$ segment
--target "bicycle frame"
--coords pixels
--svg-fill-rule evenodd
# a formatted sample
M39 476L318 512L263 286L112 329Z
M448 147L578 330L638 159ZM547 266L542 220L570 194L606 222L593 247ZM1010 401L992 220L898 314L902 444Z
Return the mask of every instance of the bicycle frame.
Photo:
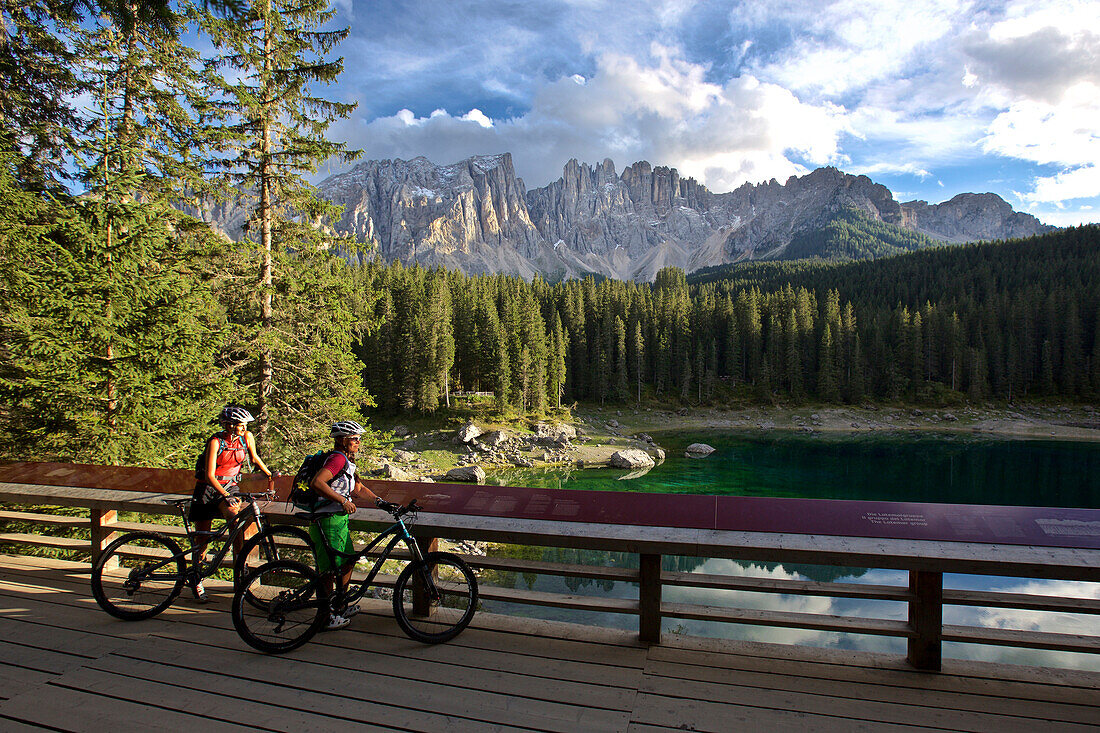
M423 561L423 555L418 545L400 516L395 523L379 534L362 549L354 553L344 553L332 547L324 533L318 531L333 569L328 572L335 576L336 591L334 596L348 605L361 599L372 583L393 549L398 543L404 541L412 556L412 562ZM388 536L390 539L366 576L353 591L354 581L344 586L338 568L348 564L355 564L383 542ZM345 562L338 565L336 561L337 555Z
M250 523L254 523L258 534L264 530L263 515L259 510L255 498L248 502L249 511L236 514L231 520L226 520L224 525L217 531L201 531L193 530L185 512L181 509L185 530L187 534L189 545L183 552L184 557L189 557L197 548L197 539L204 535L208 537L203 544L203 555L199 562L197 572L200 577L208 577L217 570L228 553L234 540ZM209 562L205 562L206 547L219 541L224 542Z

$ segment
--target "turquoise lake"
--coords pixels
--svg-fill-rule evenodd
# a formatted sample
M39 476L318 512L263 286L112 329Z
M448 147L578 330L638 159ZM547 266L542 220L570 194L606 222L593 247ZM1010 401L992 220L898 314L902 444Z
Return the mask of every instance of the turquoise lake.
M512 485L573 489L785 497L1100 508L1100 443L1008 439L956 434L811 434L780 431L727 432L653 433L654 440L669 454L665 462L642 475L607 468L541 471L520 469L493 474L492 480ZM707 458L685 458L684 447L695 442L707 443L717 450Z
M1100 508L1100 443L995 438L987 435L907 433L801 433L774 431L703 431L650 433L668 455L666 462L643 474L611 469L513 470L491 473L488 483L569 489L841 499ZM904 603L665 587L664 601L777 610L898 619L907 617ZM894 570L765 564L711 558L665 557L665 569L717 574L906 586L907 573ZM666 619L665 632L904 654L904 641L892 638ZM945 606L943 623L1041 630L1050 632L1096 634L1096 616ZM970 575L946 575L945 587L1100 598L1100 584ZM945 643L944 656L1100 670L1100 660L1091 655ZM512 577L517 586L543 591L637 598L637 584L586 581L538 575ZM597 614L496 603L485 610L634 629L636 617L613 614ZM545 549L546 560L620 566L636 565L635 555ZM716 452L703 459L684 457L684 448L695 441L710 444Z

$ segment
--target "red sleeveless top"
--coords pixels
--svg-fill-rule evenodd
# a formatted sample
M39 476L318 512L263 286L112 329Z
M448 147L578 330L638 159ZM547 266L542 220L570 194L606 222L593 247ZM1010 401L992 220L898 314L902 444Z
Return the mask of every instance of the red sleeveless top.
M236 479L239 475L247 454L247 447L244 440L239 436L223 437L219 434L219 451L215 463L215 475L220 482L224 479Z

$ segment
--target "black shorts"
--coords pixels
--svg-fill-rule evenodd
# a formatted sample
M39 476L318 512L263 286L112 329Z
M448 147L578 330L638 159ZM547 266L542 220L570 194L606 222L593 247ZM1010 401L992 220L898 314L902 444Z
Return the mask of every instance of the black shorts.
M188 515L190 521L208 521L223 517L221 506L226 497L219 492L211 485L204 483L197 483L192 496L192 503ZM222 485L232 496L237 488L236 484Z

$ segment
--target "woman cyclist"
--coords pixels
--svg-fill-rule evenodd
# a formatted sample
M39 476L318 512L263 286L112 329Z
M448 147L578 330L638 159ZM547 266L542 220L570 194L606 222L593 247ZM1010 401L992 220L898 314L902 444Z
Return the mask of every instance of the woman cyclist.
M189 515L198 534L194 544L193 564L197 565L201 559L209 535L200 534L211 530L212 520L219 516L230 522L239 511L240 500L234 496L239 483L242 467L247 457L255 467L271 479L273 475L257 454L254 435L247 429L247 423L255 419L245 408L228 405L221 412L218 418L222 431L211 436L196 469L196 483ZM206 590L197 575L190 585L196 600L201 603L207 602ZM234 539L235 551L239 553L244 542L255 533L255 529L249 526Z

